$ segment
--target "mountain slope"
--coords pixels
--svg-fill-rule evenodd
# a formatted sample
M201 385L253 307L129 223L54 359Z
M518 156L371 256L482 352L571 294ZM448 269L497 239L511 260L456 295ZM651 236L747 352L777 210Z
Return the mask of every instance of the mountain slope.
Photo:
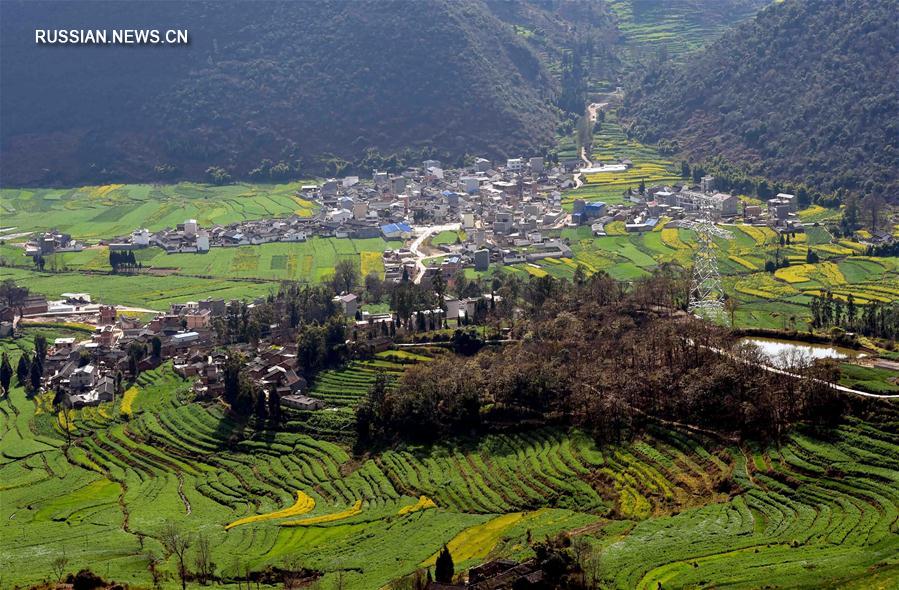
M9 184L151 178L155 164L174 164L182 176L199 177L208 165L220 165L243 177L265 157L314 167L325 153L352 160L371 146L385 153L411 148L455 156L465 153L503 154L540 151L551 143L558 118L551 106L556 85L532 49L478 0L451 1L371 0L253 3L93 3L3 2L2 27L2 181ZM33 29L54 28L190 28L190 47L46 47L33 44Z
M697 159L719 154L745 165L754 173L777 178L803 180L822 188L894 192L899 186L899 30L899 10L894 0L789 0L766 9L681 65L652 69L633 82L625 105L633 133L644 139L676 139L685 153Z

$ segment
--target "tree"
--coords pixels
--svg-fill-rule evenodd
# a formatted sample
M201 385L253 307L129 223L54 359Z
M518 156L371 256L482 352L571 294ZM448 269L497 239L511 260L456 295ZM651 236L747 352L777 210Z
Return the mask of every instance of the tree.
M223 168L217 166L214 166L207 168L206 173L207 178L212 184L221 185L231 182L231 175Z
M68 564L68 559L66 555L65 548L63 548L62 553L53 558L51 564L56 580L61 582L65 575Z
M259 429L263 428L264 424L268 417L266 396L264 391L257 391L255 397L255 410L256 424Z
M301 587L303 580L303 569L299 561L294 555L285 559L281 568L282 582L284 590L296 590Z
M26 352L20 356L17 366L16 373L17 381L20 386L25 386L27 380L30 372L30 360Z
M189 535L181 531L177 524L168 520L163 527L159 537L161 543L167 553L171 556L175 556L178 562L178 572L181 582L182 590L186 590L186 584L188 576L188 571L186 565L186 555L191 543Z
M133 379L137 378L139 374L139 363L144 357L146 353L146 347L144 344L137 342L133 342L129 345L128 352L128 364L129 370Z
M0 360L0 391L8 394L11 381L13 374L13 370L9 361L8 354L4 351L2 354L2 360Z
M205 534L201 533L197 536L196 552L194 562L196 570L196 576L200 583L205 585L214 573L215 565L212 561L212 552L209 539Z
M32 393L37 394L40 390L43 373L43 368L36 357L31 364L29 375L29 381Z
M34 340L34 356L42 365L46 357L48 346L46 337L42 335L37 335Z
M841 222L842 229L844 234L850 234L856 230L858 226L859 208L857 198L853 195L849 195L845 201Z
M355 288L359 280L359 273L353 260L344 258L338 261L335 267L335 271L332 280L332 285L335 292L340 293L344 292L349 293Z
M12 279L7 279L0 283L0 301L7 306L15 308L20 307L29 293L29 288L17 286Z
M878 229L880 225L880 215L887 205L886 201L883 196L878 193L871 193L864 197L861 202L861 210L869 222L869 226L872 231Z
M151 353L153 358L158 359L161 357L161 351L162 345L161 341L158 336L154 336L151 341Z
M163 560L156 554L148 550L145 554L147 561L147 569L151 576L154 590L161 588L161 581L164 573L159 569L163 562Z
M223 395L224 399L229 405L233 405L236 401L239 394L240 386L240 376L241 360L238 355L232 354L226 359L223 369L223 380L224 390Z
M452 583L452 579L454 574L454 565L452 557L446 545L444 546L438 555L435 565L435 580L438 582L447 584Z
M280 395L274 387L268 392L268 418L274 426L280 425L281 418Z
M433 279L432 284L433 289L437 296L438 301L437 302L440 309L446 312L446 303L444 299L446 292L446 283L441 270L439 267Z

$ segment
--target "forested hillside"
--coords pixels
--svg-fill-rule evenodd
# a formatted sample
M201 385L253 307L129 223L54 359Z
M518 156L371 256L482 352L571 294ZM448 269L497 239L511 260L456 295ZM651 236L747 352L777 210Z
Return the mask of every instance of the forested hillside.
M3 2L2 132L3 182L7 184L45 184L114 179L147 179L162 175L201 178L209 165L222 166L234 177L245 177L265 159L307 169L357 158L371 147L387 154L407 148L456 158L464 152L497 155L540 152L551 144L558 118L553 105L558 86L530 45L479 0L419 2L362 0L351 2L226 3L78 3ZM192 42L188 47L40 46L33 43L34 28L189 28Z
M639 73L630 81L626 107L632 131L643 140L675 139L683 151L697 159L719 154L746 166L749 172L764 176L804 181L826 190L844 188L852 191L894 194L899 184L899 98L899 8L894 0L791 0L768 7L680 65L664 64Z

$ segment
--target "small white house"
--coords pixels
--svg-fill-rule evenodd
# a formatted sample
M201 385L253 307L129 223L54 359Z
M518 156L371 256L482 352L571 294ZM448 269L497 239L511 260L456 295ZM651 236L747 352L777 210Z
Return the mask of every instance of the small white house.
M208 252L210 247L209 235L208 231L204 230L200 230L197 235L196 242L197 252Z
M144 228L140 228L132 232L131 241L133 245L138 246L144 247L149 246L150 242L150 233L148 229Z

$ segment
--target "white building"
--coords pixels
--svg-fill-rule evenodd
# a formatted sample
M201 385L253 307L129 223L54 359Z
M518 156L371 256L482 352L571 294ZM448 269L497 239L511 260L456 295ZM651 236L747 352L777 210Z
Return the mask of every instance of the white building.
M513 158L507 160L507 164L506 168L511 171L517 172L522 170L524 164L522 158Z
M343 223L353 218L353 213L347 209L336 209L328 212L327 216L329 220L339 223Z
M200 230L197 234L196 242L197 252L208 252L210 247L209 234L207 230Z
M460 185L461 187L466 193L471 194L478 192L480 184L480 179L475 176L464 176L459 179Z
M193 237L197 235L198 227L198 222L194 219L189 219L184 222L183 229L184 227L184 235L188 237Z
M144 228L140 228L132 232L131 242L135 245L144 247L149 246L150 240L150 233L148 229Z

